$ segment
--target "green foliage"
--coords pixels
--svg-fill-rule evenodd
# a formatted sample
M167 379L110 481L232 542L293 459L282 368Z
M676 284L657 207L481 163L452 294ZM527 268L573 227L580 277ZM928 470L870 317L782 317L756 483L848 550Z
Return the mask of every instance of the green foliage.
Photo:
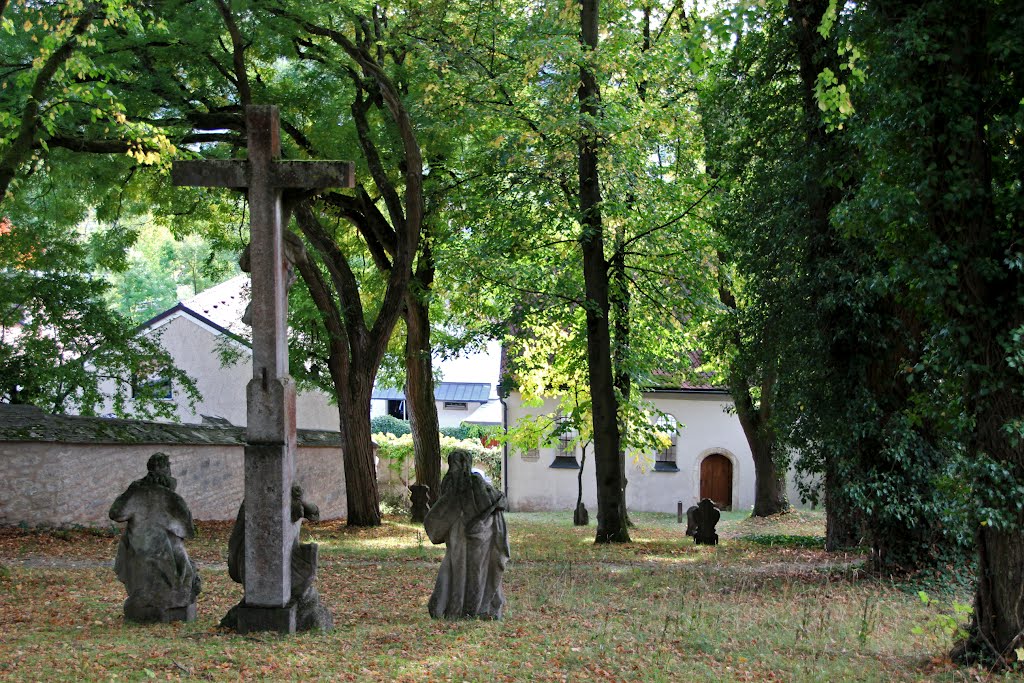
M704 321L706 347L730 385L761 388L750 396L760 405L770 399L771 421L766 425L786 449L799 454L796 465L828 488L829 510L869 539L878 567L906 569L962 559L973 537L964 513L970 492L957 477L961 447L959 382L928 370L938 340L920 326L920 307L908 295L922 285L897 267L880 244L881 235L908 235L892 228L913 213L913 191L899 190L880 197L869 190L882 176L899 183L894 144L867 154L865 126L872 127L878 104L900 98L898 84L864 77L866 66L889 54L875 26L856 8L836 14L834 2L802 4L800 11L824 8L822 32L803 30L795 4L766 3L731 50L715 60L703 100L710 163L720 175L722 191L713 210L719 234L720 282L734 294L734 304L714 310ZM820 492L809 488L803 495L814 500ZM927 244L904 245L909 254Z
M930 615L927 621L922 625L915 626L911 629L912 633L920 635L928 635L937 640L944 641L947 646L968 636L966 629L973 612L972 606L953 599L946 605L941 601L932 598L923 589L916 594L923 605L929 608Z
M176 368L156 337L138 337L133 322L106 306L109 286L105 280L90 275L100 241L116 252L116 237L104 240L102 228L83 234L76 224L85 217L88 196L67 185L50 186L49 180L37 175L4 205L5 215L0 230L0 314L0 374L3 378L0 400L16 403L32 403L48 411L93 414L105 407L119 415L171 418L175 415L174 406L162 400L153 387L143 387L132 397L131 378L159 377L172 382L186 403L199 399L193 380Z
M172 306L177 302L219 283L238 273L237 258L238 250L217 249L211 240L195 234L175 238L167 228L146 220L138 230L139 238L128 251L124 270L111 272L107 277L113 285L108 297L111 306L123 315L141 323Z
M770 547L800 548L809 549L824 549L825 540L824 537L794 535L784 534L751 534L741 537L741 539L758 545Z
M396 436L404 436L411 433L409 421L396 418L390 415L382 415L371 418L371 432L374 434L390 434Z
M496 488L501 490L502 449L497 447L491 448L483 446L478 438L459 439L448 436L441 436L440 440L443 468L446 468L447 458L454 449L463 449L469 451L473 457L473 466L484 472ZM401 436L388 433L380 433L374 432L373 438L378 447L378 457L387 462L387 466L402 478L408 472L408 481L414 481L414 468L415 457L411 432Z

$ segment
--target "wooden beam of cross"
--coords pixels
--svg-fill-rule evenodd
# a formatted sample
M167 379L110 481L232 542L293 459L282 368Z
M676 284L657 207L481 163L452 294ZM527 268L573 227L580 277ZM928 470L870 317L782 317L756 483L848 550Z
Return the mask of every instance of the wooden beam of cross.
M172 185L247 189L250 218L250 267L252 279L252 326L253 378L247 386L247 432L245 454L245 608L239 612L239 631L274 630L292 633L295 629L295 608L289 604L291 594L291 554L294 530L290 511L296 437L295 387L288 373L287 336L287 265L282 237L287 226L283 224L282 191L286 189L313 189L331 187L354 187L354 163L345 161L281 161L279 113L275 106L246 106L248 160L210 160L173 162Z

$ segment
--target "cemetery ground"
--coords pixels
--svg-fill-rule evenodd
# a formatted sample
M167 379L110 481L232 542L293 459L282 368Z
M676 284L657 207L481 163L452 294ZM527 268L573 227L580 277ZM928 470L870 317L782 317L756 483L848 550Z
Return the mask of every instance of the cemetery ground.
M241 597L243 588L229 579L225 558L231 522L201 523L188 551L200 566L203 583L195 622L142 626L122 621L123 588L111 569L118 538L114 529L33 530L8 527L0 530L0 680L225 680L566 681L842 681L993 680L988 673L954 667L947 658L956 603L969 601L969 588L926 577L900 581L870 576L861 569L864 556L827 554L822 549L823 513L799 511L768 520L750 520L745 512L724 513L718 528L722 541L718 547L694 546L673 515L633 514L632 545L594 546L594 527L573 528L570 513L508 513L513 558L505 574L508 613L502 622L430 620L426 607L444 548L432 546L420 527L393 516L380 528L351 529L336 520L304 525L303 536L320 544L319 592L334 615L336 630L326 633L238 635L218 628L217 622ZM919 590L927 590L931 603L921 602Z

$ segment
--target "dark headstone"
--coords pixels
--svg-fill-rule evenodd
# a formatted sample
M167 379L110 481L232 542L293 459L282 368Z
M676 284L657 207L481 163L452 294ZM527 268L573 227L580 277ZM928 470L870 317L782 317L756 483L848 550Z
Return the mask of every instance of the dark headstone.
M690 507L687 511L687 522L686 535L693 536L696 544L717 545L719 540L715 527L720 518L720 512L710 499L704 498L698 505Z
M424 528L433 544L446 543L446 551L427 607L431 617L452 619L467 618L502 619L505 602L502 585L504 569L510 556L507 529L503 513L506 506L505 496L493 487L481 473L472 470L472 455L464 449L454 449L449 457L449 469L441 483L439 496L424 518Z
M110 519L128 524L121 538L114 567L117 575L127 589L128 597L124 604L125 619L144 623L194 620L196 613L196 598L202 588L199 575L184 546L184 539L194 537L193 520L187 504L175 491L176 481L171 475L168 455L157 453L149 458L146 477L133 482L114 502L109 511Z
M411 521L415 523L422 523L429 508L429 487L425 485L415 484L409 486L411 494Z
M573 521L575 526L587 526L589 522L589 514L582 500L577 506L574 511Z
M290 600L283 610L279 608L268 609L246 603L245 599L230 610L220 622L221 626L242 632L264 630L290 632L316 629L327 631L333 627L333 620L326 608L321 605L315 582L318 560L318 544L299 544L299 535L301 520L319 521L318 507L303 500L301 486L293 485L291 511L294 533L291 556L291 589ZM229 541L228 566L229 576L238 583L245 584L245 500L240 507Z

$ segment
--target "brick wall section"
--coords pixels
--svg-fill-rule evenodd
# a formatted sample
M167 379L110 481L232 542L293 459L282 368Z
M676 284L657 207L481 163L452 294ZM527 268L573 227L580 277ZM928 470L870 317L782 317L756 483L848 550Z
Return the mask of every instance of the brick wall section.
M34 525L109 524L108 509L116 497L134 480L145 476L147 459L158 450L170 455L172 474L178 481L177 492L188 502L195 520L233 520L243 495L244 430L240 428L172 424L49 415L21 408L0 407L0 524L25 524ZM341 447L338 433L300 431L296 462L296 482L302 485L307 500L319 506L323 519L344 517L346 500Z

